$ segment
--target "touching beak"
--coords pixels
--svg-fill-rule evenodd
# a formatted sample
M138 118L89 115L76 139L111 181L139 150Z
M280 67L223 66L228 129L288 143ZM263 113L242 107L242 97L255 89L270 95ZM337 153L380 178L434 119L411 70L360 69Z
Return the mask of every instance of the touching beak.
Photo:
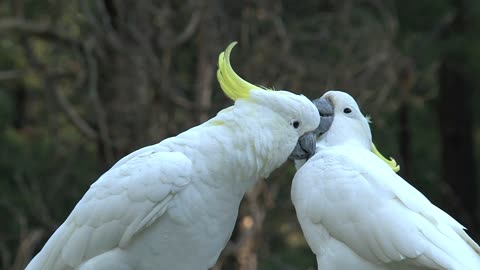
M317 108L319 112L320 116L320 123L316 130L314 131L318 138L329 130L333 122L334 116L334 107L331 101L327 98L320 98L312 101Z
M320 123L318 127L312 132L307 133L301 136L298 141L292 153L290 154L289 159L295 160L299 160L308 159L314 155L316 150L316 143L318 138L322 135L329 130L333 122L334 114L334 109L333 105L329 99L325 98L320 98L312 101L318 109L320 116Z
M299 160L308 159L311 157L315 154L316 146L316 141L317 137L314 132L308 132L300 137L292 153L290 154L289 159L294 160Z

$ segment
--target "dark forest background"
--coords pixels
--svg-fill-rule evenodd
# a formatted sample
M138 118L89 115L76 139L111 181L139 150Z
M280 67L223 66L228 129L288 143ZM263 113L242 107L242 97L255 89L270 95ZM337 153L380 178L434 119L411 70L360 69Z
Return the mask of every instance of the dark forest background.
M178 133L206 120L221 109L232 104L221 92L215 76L217 56L232 40L240 41L233 53L233 66L242 77L255 84L301 93L313 99L319 97L328 89L346 90L356 98L365 114L371 115L374 140L383 154L395 157L402 167L400 174L435 203L464 224L475 239L480 240L479 190L480 126L480 1L468 0L277 0L240 1L202 0L0 0L0 269L21 270L66 217L93 181L125 154ZM290 200L290 183L294 173L293 165L289 162L259 184L244 198L235 232L215 269L253 270L258 269L315 269L315 259L305 243Z

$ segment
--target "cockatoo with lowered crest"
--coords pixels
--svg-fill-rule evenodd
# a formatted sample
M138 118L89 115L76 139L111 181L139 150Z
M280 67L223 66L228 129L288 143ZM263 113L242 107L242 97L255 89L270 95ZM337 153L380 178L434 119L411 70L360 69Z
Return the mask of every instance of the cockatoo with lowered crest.
M298 170L293 180L291 194L293 203L306 240L316 256L319 270L410 270L431 269L454 270L480 270L480 248L466 233L463 226L446 213L434 205L423 195L394 172L399 169L394 160L387 160L376 149L372 142L372 137L367 118L363 116L355 100L347 93L336 91L329 91L319 99L313 101L321 115L321 125L314 131L318 137L316 154L306 162L297 162Z
M274 91L262 89L243 80L234 72L230 64L230 53L235 43L231 43L219 58L218 80L225 94L235 101L234 105L221 111L213 118L176 136L133 152L119 161L93 184L62 225L58 228L35 258L27 266L27 270L179 270L205 270L213 266L230 237L236 221L240 202L246 191L260 178L265 178L275 169L285 162L294 148L300 136L315 129L319 124L320 117L316 108L306 97L285 91ZM316 149L302 145L307 157Z

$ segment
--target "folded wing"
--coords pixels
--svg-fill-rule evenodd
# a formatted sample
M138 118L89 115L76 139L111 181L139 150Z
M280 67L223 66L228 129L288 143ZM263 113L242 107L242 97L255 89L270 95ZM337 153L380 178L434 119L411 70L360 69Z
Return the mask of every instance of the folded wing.
M463 226L443 211L429 202L427 198L397 175L387 166L369 151L337 147L333 147L324 154L320 154L305 165L297 173L295 181L306 179L315 179L315 183L303 192L304 216L307 216L312 224L324 227L331 236L344 243L358 255L376 264L403 264L434 269L480 269L480 248L465 232Z
M27 269L72 269L87 260L114 248L125 246L138 233L159 219L166 210L171 199L191 181L192 171L192 163L186 156L178 152L156 152L152 147L150 151L141 151L116 165L99 178L90 188L74 209L67 219L52 236L42 250L27 267Z

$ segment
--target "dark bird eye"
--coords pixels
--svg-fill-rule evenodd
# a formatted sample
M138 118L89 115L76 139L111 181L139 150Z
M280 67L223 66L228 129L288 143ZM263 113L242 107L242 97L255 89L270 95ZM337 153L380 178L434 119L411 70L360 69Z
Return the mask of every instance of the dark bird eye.
M351 109L347 107L348 108L345 108L343 112L347 114L351 113L353 111Z
M294 121L293 124L293 126L295 129L299 127L300 124L299 121Z

